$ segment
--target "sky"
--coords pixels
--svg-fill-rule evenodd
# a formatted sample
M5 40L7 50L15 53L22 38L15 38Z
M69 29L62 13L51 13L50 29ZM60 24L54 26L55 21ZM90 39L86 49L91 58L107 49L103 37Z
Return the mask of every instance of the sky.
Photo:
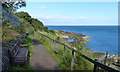
M33 1L27 1L27 6L18 10L19 11L24 11L29 13L33 18L37 18L38 19L44 23L44 25L118 25L118 2L41 2L37 0L36 1L32 0Z

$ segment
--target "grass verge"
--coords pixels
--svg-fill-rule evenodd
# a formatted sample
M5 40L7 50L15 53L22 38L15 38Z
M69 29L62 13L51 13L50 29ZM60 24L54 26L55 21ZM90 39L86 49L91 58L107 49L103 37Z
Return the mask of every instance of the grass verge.
M57 53L55 52L56 48L55 50L56 43L53 41L45 37L43 37L38 34L36 34L37 39L41 42L44 46L54 57L60 67L64 70L70 70L71 68L71 62L72 58L71 60L72 55L72 51L68 48L64 48L64 46L60 44L56 44L58 45L58 52ZM94 66L91 62L88 61L76 54L75 59L74 70L93 70ZM42 33L45 35L46 35L54 39L58 38L57 37L57 35L55 34L53 34L41 32ZM90 52L89 54L85 53L88 51L82 50L80 49L79 51L88 55L92 57L92 55Z

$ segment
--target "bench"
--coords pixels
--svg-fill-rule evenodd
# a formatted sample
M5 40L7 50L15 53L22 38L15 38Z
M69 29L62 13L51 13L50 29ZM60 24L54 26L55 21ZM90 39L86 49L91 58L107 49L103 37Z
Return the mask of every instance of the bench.
M28 55L28 45L26 44L22 44L24 45L20 44L22 43L24 39L19 39L12 48L10 54L11 52L11 57L13 65L14 64L26 64L27 63ZM22 48L19 46L24 46L26 48Z
M27 63L28 53L28 48L19 48L16 52L12 58L14 58L12 60L14 64L23 64Z

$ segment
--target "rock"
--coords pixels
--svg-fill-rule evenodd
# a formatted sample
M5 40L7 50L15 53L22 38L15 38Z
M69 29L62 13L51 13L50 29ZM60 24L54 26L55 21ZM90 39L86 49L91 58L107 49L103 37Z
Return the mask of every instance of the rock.
M64 36L59 37L65 39L69 39L69 36L68 36L62 35Z
M114 55L110 55L109 57L112 58L116 56L117 55L112 54Z
M107 55L105 53L95 52L94 54L99 58L97 59L103 58Z
M113 58L115 62L118 62L118 58L119 59L118 55L115 55Z

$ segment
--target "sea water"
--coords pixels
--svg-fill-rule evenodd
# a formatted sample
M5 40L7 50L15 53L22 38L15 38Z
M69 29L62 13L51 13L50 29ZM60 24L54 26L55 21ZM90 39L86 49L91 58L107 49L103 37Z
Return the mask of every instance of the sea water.
M96 52L106 53L108 51L109 54L118 54L118 26L46 26L50 29L55 30L60 30L72 32L84 34L90 36L92 36L92 38L88 38L89 42L90 41L87 45L87 47L89 47L91 51Z

